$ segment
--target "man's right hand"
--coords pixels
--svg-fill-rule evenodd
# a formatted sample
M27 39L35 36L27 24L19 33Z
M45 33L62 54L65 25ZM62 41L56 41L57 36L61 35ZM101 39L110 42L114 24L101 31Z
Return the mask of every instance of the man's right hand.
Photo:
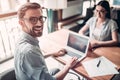
M77 62L78 58L77 57L73 57L72 59L71 57L71 60L66 62L66 66L70 67L68 68L70 69L74 67L78 61Z

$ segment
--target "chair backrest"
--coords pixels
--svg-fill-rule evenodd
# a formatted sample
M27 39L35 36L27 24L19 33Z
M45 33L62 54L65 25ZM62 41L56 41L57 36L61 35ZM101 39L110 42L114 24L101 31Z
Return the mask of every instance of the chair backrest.
M112 80L120 80L120 69L118 70L119 72L119 74L115 74L111 79Z
M111 7L111 18L117 22L118 26L118 31L120 34L120 8Z
M16 80L15 74L15 70L13 69L14 68L10 69L6 71L1 74L0 80Z

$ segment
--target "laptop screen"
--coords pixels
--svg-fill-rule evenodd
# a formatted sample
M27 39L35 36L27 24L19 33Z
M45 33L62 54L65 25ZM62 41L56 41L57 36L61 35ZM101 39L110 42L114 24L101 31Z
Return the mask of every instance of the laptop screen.
M67 45L68 46L77 50L83 53L86 53L89 40L88 38L78 35L71 33L69 33Z

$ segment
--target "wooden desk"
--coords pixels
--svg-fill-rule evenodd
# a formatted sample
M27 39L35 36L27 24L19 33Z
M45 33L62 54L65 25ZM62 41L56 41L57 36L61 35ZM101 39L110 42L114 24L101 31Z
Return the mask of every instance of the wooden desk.
M81 75L82 75L88 79L89 80L110 80L113 75L109 75L96 77L90 78L87 73L82 64L80 63L85 61L88 60L93 59L100 56L104 56L114 63L115 65L116 63L118 70L120 67L120 48L118 47L102 47L100 48L99 48L93 51L88 51L88 53L87 57L76 65L73 69L74 70ZM67 36L69 32L69 30L63 29L60 30L52 33L51 33L48 35L40 38L40 42L41 48L44 52L49 52L58 50L57 49L57 48L56 46L49 43L49 41L53 41L53 42L58 44L60 49L61 48L63 48L61 47L66 45L67 37ZM64 64L66 63L58 58L56 58L56 59Z

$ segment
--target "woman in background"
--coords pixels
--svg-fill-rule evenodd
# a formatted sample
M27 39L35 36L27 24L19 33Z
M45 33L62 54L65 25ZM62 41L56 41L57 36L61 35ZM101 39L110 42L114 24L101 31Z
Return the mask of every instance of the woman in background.
M89 19L83 28L79 30L79 34L84 34L89 28L90 33L89 31L90 41L90 48L93 48L91 49L103 46L116 46L118 43L118 34L117 30L118 28L117 23L113 20L111 19L110 14L110 6L108 2L108 1L103 0L99 2L96 6L94 11L95 15L95 16Z

